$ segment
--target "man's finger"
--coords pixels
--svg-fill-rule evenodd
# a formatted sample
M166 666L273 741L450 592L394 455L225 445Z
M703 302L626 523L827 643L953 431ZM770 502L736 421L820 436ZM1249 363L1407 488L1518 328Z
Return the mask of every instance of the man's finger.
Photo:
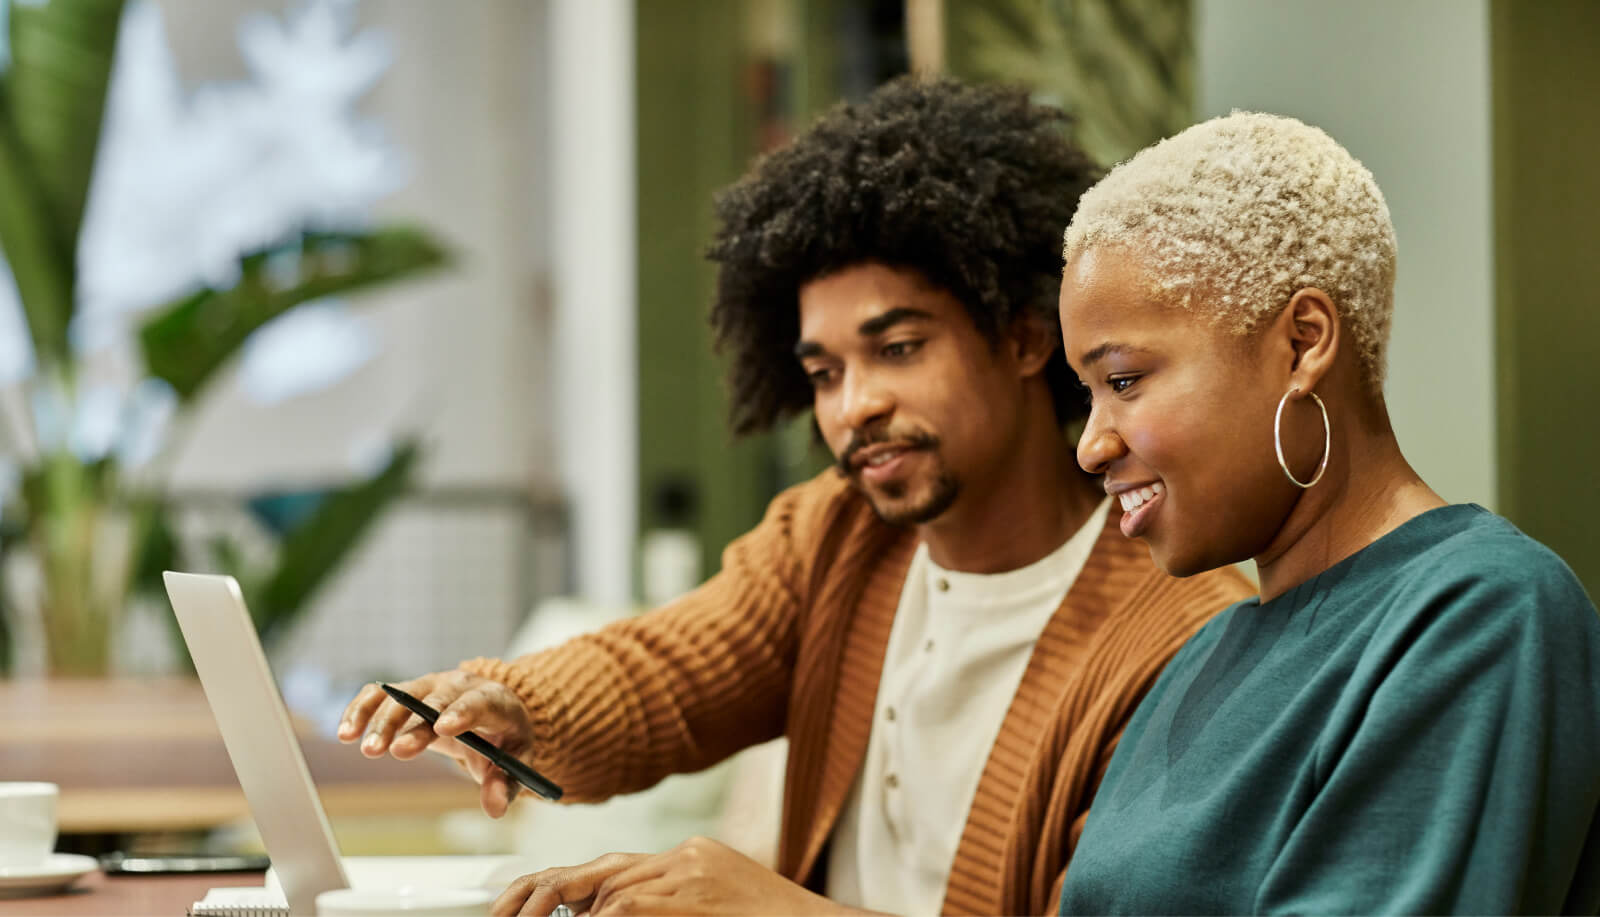
M386 696L376 684L369 684L364 686L347 706L343 713L337 731L338 740L346 743L353 742L360 738L376 709Z
M465 746L455 739L442 739L433 746L452 756L467 772L476 783L482 784L494 766L483 756Z
M498 745L505 735L514 725L511 715L491 692L504 689L491 682L482 682L462 692L447 704L439 707L441 715L434 729L439 735L453 737L470 730Z
M409 713L386 697L380 703L369 720L366 732L360 747L363 754L369 757L378 757L386 752L398 727Z
M372 758L385 753L396 735L411 728L420 721L414 714L391 699L378 686L371 686L381 698L367 725L367 736L362 742L361 751ZM436 677L429 675L415 679L398 686L415 696L429 692L430 688Z
M635 893L646 884L662 878L667 875L671 867L670 853L639 857L631 863L615 871L601 882L595 893L591 911L597 915L609 907L615 912L626 911L615 899L619 897L637 900Z
M656 915L656 917L697 912L685 906L684 902L675 897L675 891L669 881L652 880L638 885L631 886L608 897L601 903L598 899L590 911L592 917L639 915Z
M564 903L562 891L547 878L548 871L518 878L491 904L490 914L495 915L537 914L546 917L559 905Z
M551 869L520 877L495 901L491 912L496 915L527 914L548 915L556 906L564 903L575 912L588 911L597 886L610 875L645 857L641 854L608 854L579 866Z
M395 758L401 760L409 760L425 752L438 738L431 727L419 719L413 724L409 722L404 730L394 738L389 747L389 753Z
M487 763L481 782L480 801L484 812L494 818L501 818L506 812L514 795L514 785L499 767Z
M567 886L559 875L567 870L550 870L545 872L522 877L514 882L492 904L490 913L496 915L532 914L547 917L560 905L566 904L573 913L583 913L589 909L590 896L584 896L574 889L580 886Z
M438 736L434 728L413 712L398 729L388 748L390 754L398 760L409 760L418 756L435 744ZM436 687L422 698L423 703L437 710L447 706L455 696L456 692L445 687Z

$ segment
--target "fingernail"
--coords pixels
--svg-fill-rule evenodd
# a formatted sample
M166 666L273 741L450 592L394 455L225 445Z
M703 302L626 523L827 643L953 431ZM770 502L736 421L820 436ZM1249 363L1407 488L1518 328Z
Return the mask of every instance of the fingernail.
M451 728L455 727L459 722L461 717L453 712L447 712L438 719L436 725L440 727Z
M380 737L374 733L368 735L362 743L364 748L375 750L381 748L381 742Z

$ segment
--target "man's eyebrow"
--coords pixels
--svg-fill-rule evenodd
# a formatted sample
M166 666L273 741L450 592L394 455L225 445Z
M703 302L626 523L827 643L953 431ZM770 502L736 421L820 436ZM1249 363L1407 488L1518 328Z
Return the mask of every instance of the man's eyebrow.
M1138 353L1147 352L1142 348L1119 342L1105 342L1087 352L1081 358L1082 367L1087 368L1112 353Z
M861 323L857 332L864 337L872 337L881 334L899 323L921 319L933 319L932 314L924 310L910 307L895 307Z
M864 321L858 327L858 333L864 337L874 337L903 322L932 319L934 315L926 310L910 307L895 307ZM801 340L794 346L794 353L797 358L803 360L809 357L826 356L826 349L816 341Z

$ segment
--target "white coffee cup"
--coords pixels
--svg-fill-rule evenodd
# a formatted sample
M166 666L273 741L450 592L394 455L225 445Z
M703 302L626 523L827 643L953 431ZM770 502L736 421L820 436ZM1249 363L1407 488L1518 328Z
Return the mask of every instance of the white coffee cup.
M57 834L57 805L59 790L57 784L45 782L0 782L0 868L27 867L43 863L53 851Z
M497 896L496 892L481 888L437 888L417 886L404 886L390 889L361 889L351 888L332 890L318 894L315 899L316 913L321 917L372 917L379 914L398 914L410 917L464 917L488 914L490 906Z

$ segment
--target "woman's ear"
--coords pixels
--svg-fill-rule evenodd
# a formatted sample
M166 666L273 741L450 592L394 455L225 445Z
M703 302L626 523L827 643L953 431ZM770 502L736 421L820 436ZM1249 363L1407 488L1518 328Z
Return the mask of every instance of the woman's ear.
M1036 317L1026 317L1013 322L1010 332L1010 343L1013 358L1017 361L1020 375L1025 378L1043 372L1051 357L1061 346L1061 336L1059 328L1044 320Z
M1273 333L1280 336L1292 353L1290 384L1303 392L1313 391L1333 369L1342 341L1340 316L1336 305L1328 294L1316 287L1307 287L1295 292L1287 306L1274 322Z

